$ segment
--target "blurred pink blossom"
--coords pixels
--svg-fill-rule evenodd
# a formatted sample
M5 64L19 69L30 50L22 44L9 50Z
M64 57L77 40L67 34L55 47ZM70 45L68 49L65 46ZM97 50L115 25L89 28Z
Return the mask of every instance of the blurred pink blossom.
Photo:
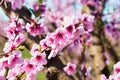
M76 64L72 64L71 62L68 62L66 67L64 67L64 71L69 75L71 75L75 73L76 69Z

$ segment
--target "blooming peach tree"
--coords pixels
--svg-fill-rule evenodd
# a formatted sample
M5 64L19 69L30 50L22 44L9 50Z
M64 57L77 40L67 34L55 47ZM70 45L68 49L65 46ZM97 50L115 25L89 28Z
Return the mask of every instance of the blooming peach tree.
M4 12L4 13L9 19L7 22L10 24L4 28L5 36L1 36L7 39L2 52L0 55L0 80L36 80L36 76L40 70L44 72L48 80L90 80L95 79L108 80L107 77L110 80L120 80L120 64L118 55L114 48L115 44L119 44L120 36L120 3L112 3L112 0L29 0L0 0L0 6ZM113 75L110 75L109 67L111 64L111 58L113 61L113 63L117 63L114 66L114 71ZM22 53L27 47L30 57L22 57L27 53ZM112 8L108 9L108 5L112 6ZM21 76L25 75L25 77Z

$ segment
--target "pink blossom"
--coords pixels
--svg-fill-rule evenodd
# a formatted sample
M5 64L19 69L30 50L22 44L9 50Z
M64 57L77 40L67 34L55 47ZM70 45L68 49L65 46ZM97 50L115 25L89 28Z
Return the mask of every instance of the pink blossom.
M31 62L33 62L33 64L38 65L43 65L47 64L47 60L45 59L46 57L45 53L41 53L37 51L36 51L31 59Z
M116 75L115 80L120 80L120 72Z
M114 73L117 74L120 72L120 62L117 62L114 66Z
M15 68L14 68L17 73L18 71L18 75L19 74L24 72L23 65L24 67L24 63L20 63L22 64L16 64Z
M36 80L36 74L32 73L30 74L28 74L25 80Z
M46 39L44 39L40 41L40 43L42 50L46 49L47 47L47 43Z
M72 64L71 62L68 62L66 68L65 66L64 71L69 75L70 75L74 74L76 70L75 71L76 67L76 64Z
M19 64L23 62L23 59L21 58L22 54L20 51L14 51L13 50L12 55L11 54L8 58L8 63L10 68L16 67L14 66L17 64Z
M16 76L18 75L16 71L12 69L12 71L11 69L8 73L7 79L11 80L15 80Z
M12 44L14 43L10 42L6 42L5 45L4 49L2 50L6 53L7 53L11 51L12 49Z
M15 22L13 22L8 26L10 27L7 27L4 29L7 36L9 40L13 40L14 39L16 35L14 29L15 31L16 24L15 26Z
M108 80L115 80L116 75L115 77L115 75L110 75Z
M16 64L16 65L12 70L11 68L9 72L8 73L7 79L8 78L10 80L14 80L16 77L17 76L23 73L23 64Z
M91 16L87 14L83 14L82 17L83 24L86 25L84 27L85 31L91 32L93 30L93 26L94 25L90 24L94 22L94 16Z
M23 32L23 27L24 21L23 23L22 19L20 19L16 20L16 16L12 15L11 17L13 17L9 20L11 20L9 26L4 29L8 39L10 40L8 41L15 40L13 39L17 36L15 35Z
M22 33L21 33L17 35L14 41L13 45L17 46L24 41L25 41L26 38L24 34Z
M5 1L11 2L12 6L12 9L15 10L18 8L19 9L21 9L24 2L24 0L7 0Z
M107 80L106 76L104 75L102 75L101 78L101 80Z
M34 36L41 35L44 31L44 27L43 29L42 24L35 24L32 22L31 24L27 23L26 26L27 32L29 32L32 36L36 37Z
M24 23L23 19L18 19L17 23L16 24L16 29L15 29L18 33L22 33L24 28L23 25L24 27Z
M50 46L53 46L51 45L55 43L54 39L52 35L48 35L46 38L46 44Z
M71 33L75 32L75 26L71 25L70 25L66 27L65 28L67 34L73 34Z
M27 75L31 74L32 73L36 73L37 72L36 69L35 63L34 65L30 60L26 59L25 58L23 68Z
M0 59L0 70L2 70L6 67L9 67L8 60L8 58L4 58Z
M34 10L37 11L38 11L40 7L38 6L40 5L35 2L34 1L32 5Z
M61 44L65 41L66 38L65 33L63 30L59 29L57 29L56 32L55 31L53 38L54 36L55 42L56 43L60 42L58 43Z
M11 41L8 42L7 43L6 41L5 46L3 50L5 53L8 53L16 48L18 46L13 45L13 42Z
M32 48L30 52L33 57L35 55L33 54L37 51L40 51L38 49L38 45L36 44L35 43L32 47Z

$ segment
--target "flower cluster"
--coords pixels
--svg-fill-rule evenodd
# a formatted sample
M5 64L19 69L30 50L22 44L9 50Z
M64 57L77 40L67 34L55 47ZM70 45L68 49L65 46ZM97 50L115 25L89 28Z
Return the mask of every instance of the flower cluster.
M44 31L44 29L42 24L40 23L36 23L36 20L35 19L31 19L30 21L31 23L30 24L28 23L26 24L26 28L27 32L29 32L32 36L36 37L34 36L41 35Z
M23 33L24 26L23 28L24 23L22 19L17 19L17 17L13 15L12 14L11 20L9 26L5 28L6 35L8 39L8 42L5 43L5 46L3 50L6 54L7 53L11 52L11 51L16 49L21 43L25 41L26 38Z
M74 17L74 18L70 16L71 17L65 17L64 20L64 25L56 29L56 31L52 33L48 34L46 38L40 41L40 46L41 44L42 50L43 50L49 47L51 51L49 57L48 55L48 59L49 59L56 56L58 53L62 51L62 49L71 44L74 43L75 40L81 41L85 43L83 44L89 45L91 42L90 32L93 30L93 26L92 25L94 17L89 15L84 14L84 15L81 16L83 17ZM69 18L70 19L68 23L67 19L65 18ZM84 41L83 39L84 36ZM67 21L67 23L65 22Z
M66 76L80 80L88 80L94 76L96 80L96 74L97 74L95 70L99 68L100 73L105 71L103 70L110 65L110 58L114 57L113 60L117 61L120 59L115 59L117 55L113 56L109 53L113 52L114 53L119 51L114 51L113 44L120 40L120 5L118 0L110 1L112 0L54 0L0 0L0 5L2 10L6 12L9 19L9 26L6 26L4 30L7 36L0 35L0 37L4 37L7 40L3 49L3 53L0 56L0 80L36 80L36 76L40 70L47 72L47 78L54 75L52 70L54 65L56 72L61 70L66 72ZM112 75L110 75L108 79L105 75L102 75L101 80L120 80L120 61L114 65L114 70ZM93 59L98 61L97 56L98 58L100 53L105 53L101 55L99 59L107 59L100 61L101 62L96 64L97 61L93 61L97 66L90 66L92 65L90 61ZM24 58L26 51L21 51L27 48L28 48L30 57ZM55 61L60 60L63 64L59 66ZM98 65L100 64L105 68L101 68ZM93 45L89 45L92 43L92 37L93 39ZM102 61L107 61L103 65ZM3 26L4 23L0 22L2 23L0 26ZM95 52L99 52L99 54L95 54ZM26 77L22 78L24 74ZM119 44L114 45L118 46ZM15 15L11 14L14 13ZM90 71L93 70L93 72ZM110 42L110 47L109 45Z
M31 54L32 56L30 60L28 59L24 59L23 60L21 51L14 51L9 54L13 54L11 55L10 55L7 57L3 59L0 59L1 65L0 63L0 68L1 72L3 69L4 71L7 66L9 69L10 69L8 73L7 79L12 80L16 79L17 77L18 76L25 72L27 75L26 80L32 79L30 80L35 80L37 72L41 71L44 67L42 66L46 64L47 64L47 60L44 58L46 58L46 54L45 53L41 53L37 50L36 49L33 53L34 45L31 51Z
M119 25L120 25L119 21L112 21L111 23L107 23L104 28L105 35L106 35L108 39L109 37L109 40L113 41L117 39L118 41L120 38L120 33L119 29L120 29Z

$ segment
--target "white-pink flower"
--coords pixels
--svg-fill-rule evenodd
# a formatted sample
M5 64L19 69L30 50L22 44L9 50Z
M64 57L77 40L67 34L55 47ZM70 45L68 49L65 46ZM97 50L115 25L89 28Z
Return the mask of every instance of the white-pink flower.
M18 74L14 69L13 69L9 71L8 74L7 79L10 80L15 80L15 79Z
M35 36L40 35L44 32L44 27L43 29L42 24L34 24L32 21L31 24L27 23L26 26L27 32L31 33L29 34L31 35L35 37Z
M35 55L33 54L37 51L40 51L38 49L38 45L36 44L35 43L32 47L32 48L30 52L33 57Z
M47 47L47 43L46 39L44 39L40 41L40 43L42 50L46 49Z
M23 60L21 56L22 56L22 55L21 51L14 51L13 50L12 55L11 54L8 58L8 63L10 68L14 68L16 64L19 64L23 62Z
M17 35L14 41L13 45L17 46L26 40L26 38L24 34L22 33L21 33Z
M91 32L93 30L93 26L94 25L90 24L94 22L94 16L89 15L87 14L83 14L82 17L82 19L84 26L85 31Z
M36 80L36 74L32 73L30 74L28 74L25 80Z
M116 74L120 73L120 62L117 62L114 66L114 73Z
M70 62L68 62L66 68L65 66L64 71L69 75L71 75L75 73L76 71L76 64L74 64Z
M23 64L16 64L16 66L12 69L9 70L7 78L9 80L15 80L16 76L17 76L23 73L24 72L23 69Z
M27 75L28 75L32 73L36 74L37 70L36 69L36 65L31 62L30 60L26 59L25 58L23 68Z
M102 75L101 78L101 80L107 80L106 76L104 75Z
M8 53L15 49L16 48L15 44L14 46L12 41L8 41L10 42L6 42L5 45L4 49L2 50L6 53Z
M63 44L66 38L65 32L61 29L57 29L53 36L55 40L55 43Z
M16 35L14 30L9 27L8 27L4 29L7 37L9 40L13 40L14 39Z
M31 62L36 65L43 65L47 64L47 60L44 58L46 58L46 54L45 53L41 53L37 51L36 51L31 59Z
M73 34L71 33L75 32L75 26L71 25L70 25L66 27L65 28L65 32L68 34Z
M5 67L9 67L8 60L8 58L4 58L0 59L0 71L4 69Z

